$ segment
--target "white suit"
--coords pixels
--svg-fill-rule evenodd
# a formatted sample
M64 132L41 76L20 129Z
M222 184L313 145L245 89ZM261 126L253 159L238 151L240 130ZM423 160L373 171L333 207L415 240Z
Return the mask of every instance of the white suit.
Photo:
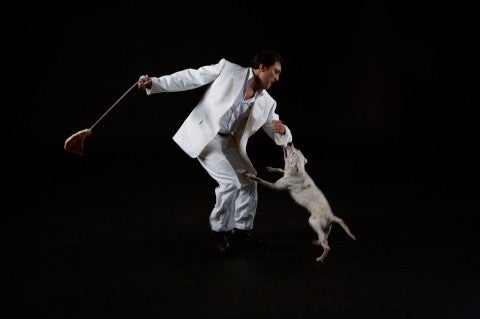
M216 204L210 216L210 222L212 230L219 231L228 231L234 228L251 229L256 211L257 197L256 183L243 178L242 173L246 170L256 174L256 170L247 155L246 148L249 137L261 128L274 140L277 145L284 145L292 140L291 132L287 127L284 135L273 132L271 125L272 120L278 120L279 116L275 113L276 101L264 90L252 105L248 120L235 131L233 135L227 138L218 137L220 126L220 118L232 105L244 87L249 68L243 67L222 59L216 64L205 66L195 69L187 69L159 77L152 77L152 87L146 90L147 94L184 91L200 87L209 84L204 96L191 112L174 136L174 140L191 158L198 158L202 165L207 171L219 184L216 190Z

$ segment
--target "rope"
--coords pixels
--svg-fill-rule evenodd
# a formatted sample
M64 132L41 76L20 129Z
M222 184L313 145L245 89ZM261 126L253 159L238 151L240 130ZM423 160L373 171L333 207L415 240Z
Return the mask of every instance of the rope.
M127 93L128 93L137 85L137 81L119 98L100 118L88 129L92 130L114 107L119 102L124 98Z

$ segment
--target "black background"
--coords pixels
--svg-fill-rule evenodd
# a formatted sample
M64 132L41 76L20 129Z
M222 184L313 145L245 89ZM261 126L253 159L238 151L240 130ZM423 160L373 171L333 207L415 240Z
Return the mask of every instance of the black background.
M4 26L8 91L5 95L6 186L7 263L12 301L11 317L46 311L66 318L80 308L92 315L112 313L134 318L200 314L242 316L253 314L313 317L326 308L329 315L343 317L356 314L375 317L404 317L396 312L406 308L410 316L437 317L472 317L479 309L478 276L473 271L479 251L474 243L478 210L476 100L475 10L467 6L420 1L388 3L370 1L313 3L236 2L212 3L201 1L190 3L122 2L109 5L96 3L20 4L10 14L14 21ZM307 170L326 194L338 213L360 235L355 247L334 228L331 263L340 263L339 275L350 270L349 281L334 274L322 278L326 286L353 285L330 299L326 290L322 308L313 289L270 283L279 279L262 273L276 270L280 278L296 273L308 287L312 276L321 276L322 268L310 269L312 251L296 251L297 255L270 255L276 262L269 265L266 256L254 255L234 264L232 273L222 269L223 280L241 282L240 289L226 285L213 293L210 281L185 286L181 278L211 276L216 261L202 259L201 248L215 250L208 236L207 216L213 203L213 183L195 160L190 158L170 139L202 94L202 90L148 96L135 88L97 125L92 136L87 138L83 158L63 151L63 143L69 135L90 126L143 74L157 76L217 62L222 58L247 66L254 51L270 47L277 49L286 60L280 80L269 92L278 101L277 113L294 134L294 143L308 158ZM280 241L299 234L308 240L286 245L291 254L310 240L305 218L286 195L261 191L257 231ZM266 165L283 166L281 150L260 131L250 141L248 153L262 175ZM281 297L277 302L272 298L268 307L257 299L231 310L251 288ZM372 279L376 272L356 273L359 266L376 267L383 284ZM286 306L285 300L299 294L307 299ZM99 279L112 273L125 281ZM124 255L131 268L117 266ZM250 258L266 267L258 273ZM299 271L292 259L306 259ZM163 247L167 257L160 257L155 247ZM197 273L184 264L202 268ZM220 294L222 307L213 301ZM138 265L138 259L153 258ZM372 280L377 284L361 288Z
M63 165L68 155L57 153L66 137L81 129L89 127L143 74L161 75L185 68L212 64L223 58L246 66L257 49L272 47L281 52L286 61L281 80L270 92L278 100L278 112L283 120L295 133L295 141L308 155L318 151L320 157L334 145L353 162L359 157L377 161L380 155L382 164L390 162L393 170L415 168L435 179L440 169L448 178L469 175L475 141L473 52L474 23L469 7L434 6L427 2L386 4L367 2L308 5L301 2L292 7L260 2L257 7L247 3L172 3L167 6L131 2L105 6L81 3L58 6L45 4L27 5L20 11L20 34L12 51L22 58L14 66L14 74L21 72L18 98L12 108L17 116L14 122L14 146L20 147L20 154L38 163L39 158L29 154L42 154L41 165ZM155 145L165 142L181 158L180 150L169 140L201 95L202 89L190 92L150 97L137 90L131 92L96 128L98 147L103 151L123 152L114 158L138 152L157 153ZM272 148L262 142L262 149L271 157Z

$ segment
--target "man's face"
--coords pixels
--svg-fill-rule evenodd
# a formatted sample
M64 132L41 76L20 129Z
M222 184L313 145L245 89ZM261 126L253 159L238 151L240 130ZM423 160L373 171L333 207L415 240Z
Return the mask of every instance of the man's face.
M282 65L278 62L276 62L276 63L269 67L268 68L262 64L260 66L260 72L259 76L262 88L263 89L269 89L273 83L274 83L279 80L279 77L282 70Z

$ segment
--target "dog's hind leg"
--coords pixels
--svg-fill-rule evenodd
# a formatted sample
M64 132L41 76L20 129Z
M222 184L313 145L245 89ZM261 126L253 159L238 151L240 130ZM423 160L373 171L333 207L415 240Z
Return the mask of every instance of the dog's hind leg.
M330 251L330 248L328 244L328 236L330 232L332 226L330 223L327 227L327 232L325 233L321 224L321 223L320 219L312 215L311 214L308 221L310 225L317 234L319 239L312 241L312 244L317 245L319 245L323 247L323 252L321 256L317 258L316 259L317 262L323 262L327 256Z

